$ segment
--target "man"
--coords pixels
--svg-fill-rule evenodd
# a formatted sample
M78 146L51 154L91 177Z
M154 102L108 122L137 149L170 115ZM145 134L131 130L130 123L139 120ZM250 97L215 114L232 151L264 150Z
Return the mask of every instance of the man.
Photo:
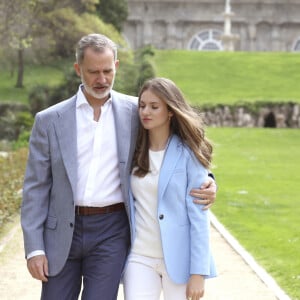
M25 177L21 213L21 219L28 270L33 277L43 282L41 300L63 299L77 299L81 289L81 281L83 280L82 299L89 300L95 299L112 300L116 299L121 275L130 245L130 231L128 219L131 215L128 204L128 191L130 167L136 139L138 124L137 102L135 98L117 92L112 89L118 65L116 45L107 37L97 34L90 34L82 38L77 44L75 69L82 82L76 95L37 114L30 139L30 148ZM216 187L213 180L207 183L203 191L195 190L195 196L205 199L196 201L210 205L214 201Z

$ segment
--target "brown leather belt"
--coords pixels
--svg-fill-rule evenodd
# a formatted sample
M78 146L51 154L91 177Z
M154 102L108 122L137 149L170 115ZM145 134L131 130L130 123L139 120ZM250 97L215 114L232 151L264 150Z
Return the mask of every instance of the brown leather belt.
M124 203L119 203L115 204L103 207L98 207L80 206L75 206L75 214L80 216L84 216L100 214L105 214L119 211L125 209Z

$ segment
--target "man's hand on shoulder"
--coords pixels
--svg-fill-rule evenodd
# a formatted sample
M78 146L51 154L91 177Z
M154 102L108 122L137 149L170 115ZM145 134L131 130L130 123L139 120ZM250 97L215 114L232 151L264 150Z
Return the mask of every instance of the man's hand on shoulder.
M195 202L193 203L205 205L203 208L204 210L208 209L212 206L215 201L216 197L217 187L215 180L213 178L209 177L207 181L201 185L202 186L198 189L192 189L190 195L196 198L193 201Z

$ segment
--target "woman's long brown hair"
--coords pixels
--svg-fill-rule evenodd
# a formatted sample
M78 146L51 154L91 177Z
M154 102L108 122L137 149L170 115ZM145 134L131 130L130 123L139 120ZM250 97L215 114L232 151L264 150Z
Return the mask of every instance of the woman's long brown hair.
M204 167L209 168L212 160L212 145L205 135L204 124L200 115L194 111L192 107L188 104L179 88L171 80L164 78L154 78L147 81L142 87L139 93L139 102L140 104L141 95L147 90L149 90L157 96L161 100L166 103L168 108L173 114L170 125L171 134L175 134L179 136L184 143L192 150L197 159L201 162ZM149 146L149 142L148 131L140 124L132 166L134 175L141 177L144 177L149 171L149 158L148 154Z

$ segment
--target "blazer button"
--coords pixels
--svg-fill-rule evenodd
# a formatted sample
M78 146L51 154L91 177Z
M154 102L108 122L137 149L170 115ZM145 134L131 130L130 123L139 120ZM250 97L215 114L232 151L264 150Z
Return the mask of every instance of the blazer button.
M73 228L73 223L70 223L70 227Z
M164 215L162 214L160 214L159 217L160 220L164 219Z

